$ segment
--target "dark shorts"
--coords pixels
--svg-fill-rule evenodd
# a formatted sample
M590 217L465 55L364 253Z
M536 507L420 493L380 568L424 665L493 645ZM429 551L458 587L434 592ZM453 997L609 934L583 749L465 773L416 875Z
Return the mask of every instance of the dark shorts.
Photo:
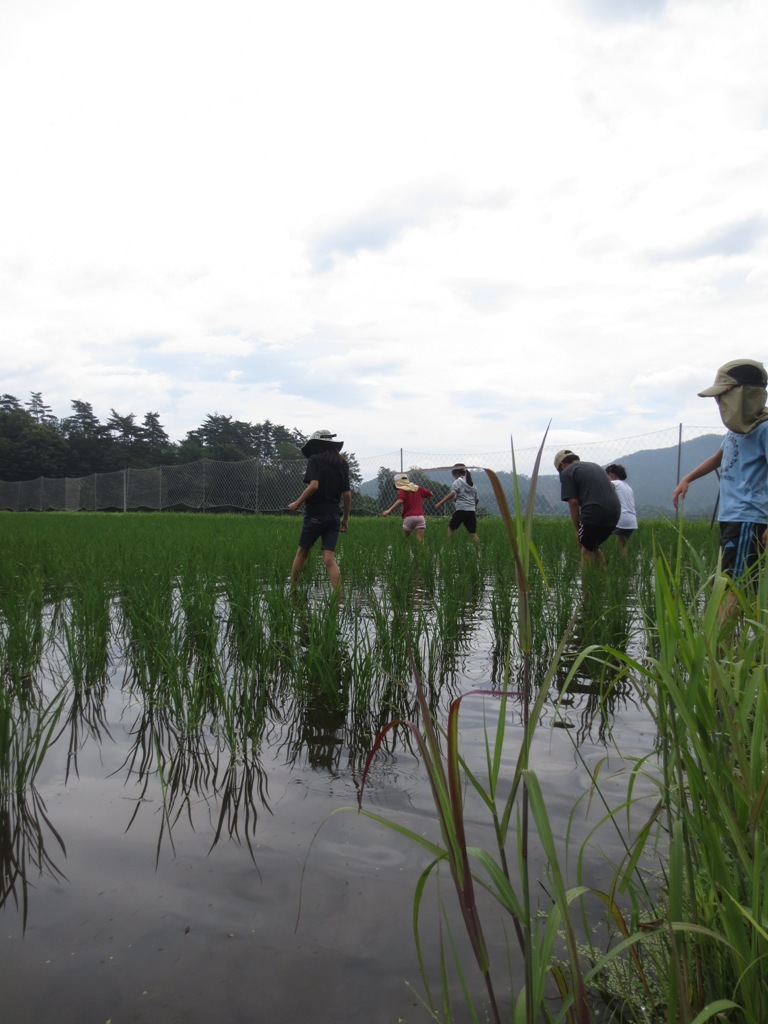
M308 514L304 516L299 542L299 547L308 550L314 545L318 538L322 538L321 550L335 551L340 531L341 518L339 513L327 513L323 514Z
M596 551L605 540L612 535L615 529L615 524L605 524L585 523L580 520L578 535L581 546L586 550L592 552Z
M477 523L475 511L465 510L455 510L449 523L449 529L453 531L457 530L463 524L471 535L477 533Z
M762 536L767 524L731 522L720 522L721 567L723 572L735 579L749 574L754 571L757 562L764 550L762 543Z

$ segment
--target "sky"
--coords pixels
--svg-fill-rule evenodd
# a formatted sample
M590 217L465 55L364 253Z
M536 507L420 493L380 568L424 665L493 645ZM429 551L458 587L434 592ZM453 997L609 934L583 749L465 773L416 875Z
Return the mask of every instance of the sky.
M395 449L473 454L536 446L549 425L548 443L566 445L639 435L679 424L720 427L714 401L697 398L720 364L740 356L768 361L768 6L763 0L492 0L471 5L450 0L324 0L3 0L0 23L0 390L25 401L36 391L60 418L70 414L72 400L89 401L98 417L157 412L171 439L180 440L213 413L256 423L267 419L304 432L330 428L361 458Z

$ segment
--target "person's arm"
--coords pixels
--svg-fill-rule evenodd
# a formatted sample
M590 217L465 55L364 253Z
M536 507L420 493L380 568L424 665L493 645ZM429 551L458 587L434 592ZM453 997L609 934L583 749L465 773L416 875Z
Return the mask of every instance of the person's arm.
M446 496L435 504L434 509L437 510L445 503L455 497L455 491L450 491Z
M350 490L347 490L342 493L342 497L344 509L342 516L340 528L341 532L347 532L350 513L352 496Z
M677 509L679 500L684 499L687 493L690 483L712 472L720 467L722 461L723 453L722 449L718 449L716 453L707 459L689 473L682 478L673 492L672 499L673 506Z
M397 499L395 503L391 507L385 511L381 513L383 517L384 516L388 516L399 506L403 505L403 499Z
M568 506L570 515L576 535L577 541L579 540L579 529L580 507L578 499L574 498L570 498L568 501Z
M299 498L293 502L289 503L288 508L291 511L296 511L310 496L316 492L319 486L319 480L311 480L307 485Z

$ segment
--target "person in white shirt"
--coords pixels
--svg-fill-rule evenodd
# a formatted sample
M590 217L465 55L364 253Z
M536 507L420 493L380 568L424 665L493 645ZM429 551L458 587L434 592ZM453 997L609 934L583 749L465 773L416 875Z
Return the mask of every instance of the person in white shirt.
M619 464L612 464L606 467L606 473L612 482L621 506L621 515L614 531L620 549L624 552L629 538L638 527L633 490L627 482L627 474L625 468Z

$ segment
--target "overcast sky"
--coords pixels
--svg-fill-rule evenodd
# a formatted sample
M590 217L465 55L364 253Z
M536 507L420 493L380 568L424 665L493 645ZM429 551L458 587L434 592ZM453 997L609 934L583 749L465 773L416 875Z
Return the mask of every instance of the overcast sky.
M3 0L0 15L0 389L25 401L37 390L58 416L69 415L73 398L91 402L98 416L156 411L174 441L215 412L254 422L266 419L305 431L333 429L359 457L405 448L426 452L494 452L537 444L551 419L550 442L568 444L636 435L675 425L719 425L715 403L695 397L721 363L739 356L768 360L768 3L764 0L518 0L367 2L363 0Z

